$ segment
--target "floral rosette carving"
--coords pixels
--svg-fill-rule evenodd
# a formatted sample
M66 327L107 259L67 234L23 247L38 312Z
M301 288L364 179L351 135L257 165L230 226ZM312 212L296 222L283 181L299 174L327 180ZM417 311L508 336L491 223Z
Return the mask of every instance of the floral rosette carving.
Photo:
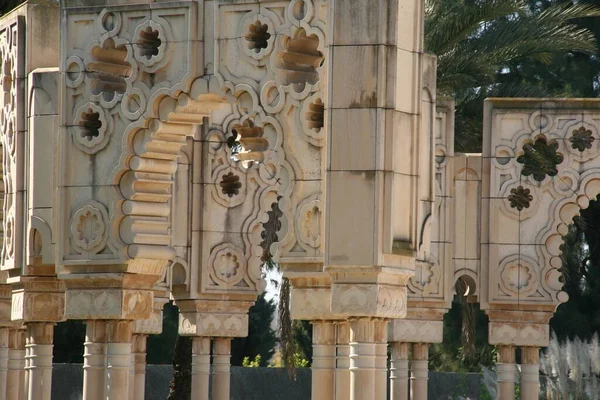
M106 244L108 235L107 230L107 226L108 216L105 208L99 203L92 201L76 210L72 216L70 224L71 242L74 249L82 255L96 254L103 250Z

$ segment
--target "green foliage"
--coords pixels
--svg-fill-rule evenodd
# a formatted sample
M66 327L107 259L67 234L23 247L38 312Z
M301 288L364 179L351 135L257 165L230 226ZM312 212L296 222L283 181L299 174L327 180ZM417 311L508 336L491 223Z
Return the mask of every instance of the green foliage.
M480 396L480 400L494 400L490 394L484 384L481 385Z
M302 355L298 353L294 353L294 364L296 368L306 368L310 367L310 361L303 357L302 356Z
M588 20L600 15L600 11L591 4L586 2L576 3L557 1L533 1L529 4L519 0L429 0L426 5L425 48L438 56L438 78L437 85L439 94L454 96L457 102L456 115L456 151L478 152L481 148L483 101L486 97L542 97L575 95L588 95L599 69L590 69L590 62L597 50L595 33L580 23L582 19L590 24Z
M260 355L256 355L254 359L255 360L252 360L248 357L244 357L243 361L242 362L242 366L248 368L255 368L260 367L262 363L262 359Z
M581 212L581 217L576 217L568 233L564 238L564 243L562 247L562 258L563 266L561 270L564 282L563 290L569 295L569 301L559 306L549 324L560 340L579 338L583 340L590 340L595 333L600 331L600 282L600 202L596 201L590 203L589 207Z
M249 333L247 337L243 338L237 338L232 341L232 355L231 359L232 365L243 365L244 359L255 360L259 355L260 366L266 366L274 353L277 342L276 333L271 327L274 318L276 305L271 301L267 301L263 293L257 300L254 306L249 309Z
M456 372L480 372L482 365L490 367L495 363L496 353L495 347L488 344L487 317L484 312L480 310L477 304L473 304L472 308L474 316L474 321L473 325L475 329L474 335L475 349L473 352L465 352L465 348L462 343L462 314L464 310L461 306L459 301L454 301L452 307L444 317L444 339L442 343L430 345L429 369L433 371Z
M296 352L301 355L301 357L311 360L312 358L312 327L309 321L299 320L294 320L292 323L293 340L294 340L296 348Z
M16 7L21 4L24 3L24 0L1 0L0 3L0 15L2 15L9 12Z

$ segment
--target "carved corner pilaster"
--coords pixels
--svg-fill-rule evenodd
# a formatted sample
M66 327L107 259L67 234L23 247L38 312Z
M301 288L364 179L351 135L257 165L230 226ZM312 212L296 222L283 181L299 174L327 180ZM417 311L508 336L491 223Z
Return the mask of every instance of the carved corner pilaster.
M133 333L136 334L153 335L157 335L162 333L163 323L163 309L165 304L169 301L167 297L158 297L159 294L155 292L154 294L153 307L151 314L149 318L144 320L138 320L134 321L133 328Z
M65 290L64 283L55 277L29 277L25 276L20 278L19 282L13 286L11 298L11 308L10 319L14 322L59 322L65 320Z

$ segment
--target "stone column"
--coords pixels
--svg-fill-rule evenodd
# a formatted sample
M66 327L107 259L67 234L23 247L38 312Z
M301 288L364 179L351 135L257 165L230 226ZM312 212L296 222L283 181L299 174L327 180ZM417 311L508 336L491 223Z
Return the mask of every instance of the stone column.
M131 342L132 338L131 327L131 321L124 320L107 321L107 341L106 352L107 366L106 385L107 391L106 396L108 400L129 400L129 381L131 354Z
M135 334L133 337L133 347L134 371L134 382L132 386L134 387L133 400L145 400L145 384L146 362L146 353L147 335L141 334Z
M428 396L428 355L429 343L414 343L412 346L412 358L411 365L410 390L411 400L427 400Z
M350 339L350 324L346 321L341 321L337 323L336 367L335 376L335 400L348 400L350 397L350 347L349 343Z
M7 391L7 372L8 368L9 338L9 328L0 328L0 400L5 400Z
M390 400L408 400L409 380L409 363L408 359L409 347L408 343L397 342L393 342L391 351L390 383L390 393L391 395Z
M209 400L209 389L210 367L210 338L194 337L192 344L192 381L191 398L195 400Z
M24 391L24 370L25 362L24 358L25 354L24 347L24 337L21 331L14 329L16 330L10 330L9 337L9 344L7 372L7 385L6 400L21 400L27 397Z
M26 366L28 378L28 400L50 400L51 396L52 372L52 361L54 324L46 322L32 322L27 324L26 343Z
M521 347L521 382L520 391L522 400L537 400L539 397L539 347Z
M373 400L375 393L375 321L369 318L350 319L350 400Z
M335 326L333 322L329 321L315 321L313 324L313 362L311 370L312 374L312 400L334 400L335 392L335 370L336 366L335 331Z
M106 321L91 320L86 322L86 336L84 346L84 359L83 370L84 374L83 383L83 400L100 400L105 399L106 354Z
M388 334L388 320L375 320L375 353L376 357L375 362L375 399L387 399L387 354L388 340L387 342Z
M516 376L515 353L515 347L512 345L499 345L498 348L497 377L498 385L497 400L514 400Z
M219 337L221 338L213 338L213 400L230 400L230 381L231 377L230 368L231 338Z

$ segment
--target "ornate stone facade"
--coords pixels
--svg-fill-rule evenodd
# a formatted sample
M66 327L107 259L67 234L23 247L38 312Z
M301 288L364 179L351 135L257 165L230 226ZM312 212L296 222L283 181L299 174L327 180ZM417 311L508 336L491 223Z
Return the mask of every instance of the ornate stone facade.
M67 318L86 320L83 397L87 400L144 399L146 338L162 331L162 307L172 297L180 309L179 334L193 337L192 397L208 400L211 375L214 400L228 400L231 339L248 335L248 310L264 288L262 263L274 258L291 284L291 315L314 322L313 398L321 400L383 400L387 391L387 345L392 342L390 385L393 400L408 399L408 378L413 400L426 399L428 344L442 342L443 318L458 287L468 301L478 301L490 317L490 343L498 345L501 398L510 398L515 382L515 346L523 347L526 374L521 387L528 398L536 397L536 350L548 343L548 321L558 304L567 300L560 279L560 245L574 216L600 193L598 105L595 101L487 100L483 154L454 154L454 106L452 100L436 98L436 58L423 52L423 2L414 0L368 1L310 0L171 1L65 0L57 4L35 0L0 18L0 138L3 183L0 264L0 399L46 400L50 394L53 324Z

